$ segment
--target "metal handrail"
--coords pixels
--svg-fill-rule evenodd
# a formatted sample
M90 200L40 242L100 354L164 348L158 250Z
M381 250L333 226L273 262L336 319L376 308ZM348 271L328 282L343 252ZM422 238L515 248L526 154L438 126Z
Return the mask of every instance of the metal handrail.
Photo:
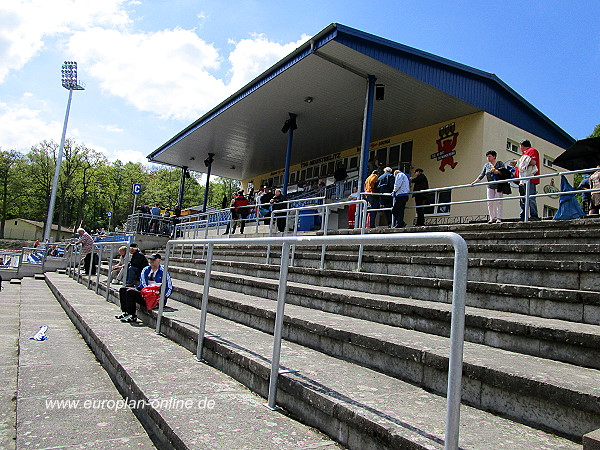
M129 246L129 241L118 241L116 242L102 242L94 243L90 258L90 262L87 284L88 289L91 289L92 273L92 268L94 265L94 257L97 248L99 253L98 262L96 265L96 282L95 293L98 294L101 283L100 280L100 269L105 248L110 248L107 258L108 268L108 272L106 280L106 288L105 299L109 302L110 287L112 280L112 264L115 254L115 248L122 246ZM74 251L70 253L67 262L67 271L74 279L76 276L79 283L82 276L81 271L81 265L83 258L83 254L81 250L81 245L75 247ZM130 258L130 252L127 250L124 261L124 268L127 268ZM127 276L123 277L123 286L126 285ZM77 264L77 270L74 269Z
M458 449L459 433L462 372L464 337L466 285L467 285L468 251L466 242L459 234L447 232L435 233L402 233L341 236L296 236L223 239L171 240L167 242L164 264L165 274L168 270L170 254L176 246L190 244L208 245L208 250L205 266L201 307L201 314L196 355L197 360L202 361L203 348L206 330L207 310L214 245L282 245L282 252L276 313L274 331L274 340L268 400L266 406L272 409L276 408L277 383L280 372L279 368L290 251L290 246L303 245L338 245L376 243L380 247L384 244L396 244L401 241L410 244L432 244L440 243L452 245L455 253L454 260L449 362L445 438L445 449ZM162 283L156 325L156 334L160 333L165 301L166 283Z
M531 195L529 187L532 179L546 178L592 172L600 169L596 168L585 169L547 174L540 174L527 177L513 178L483 182L456 185L409 192L409 194L423 194L466 188L471 188L475 186L484 186L503 183L512 183L525 181L526 189L525 195L511 196L494 198L493 201L502 201L524 199L527 206L530 198L554 196L571 195L582 193L599 192L600 188L583 190L577 190L564 192L560 191L549 193L542 193ZM491 201L490 199L484 198L482 199L466 200L437 203L415 206L405 206L406 209L426 208L436 206L446 206L464 204L479 203ZM392 193L359 192L362 198L370 196L386 197L391 197ZM392 208L378 208L376 209L369 209L370 212L391 211ZM524 222L529 221L529 208L525 208L525 213Z

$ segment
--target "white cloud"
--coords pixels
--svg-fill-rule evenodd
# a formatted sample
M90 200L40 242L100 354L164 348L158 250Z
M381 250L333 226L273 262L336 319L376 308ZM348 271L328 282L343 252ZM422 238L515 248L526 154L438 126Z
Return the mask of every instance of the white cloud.
M59 141L62 131L62 124L56 121L48 121L43 108L38 108L29 106L23 103L13 104L9 104L0 102L0 136L2 136L2 150L16 150L22 152L27 152L33 146L44 140L54 139L55 141Z
M243 39L236 43L234 49L230 54L228 58L232 66L231 70L232 76L230 81L230 85L234 90L240 88L298 47L310 37L304 34L298 41L285 44L280 44L276 42L270 41L262 34L254 34L251 39Z
M227 83L211 73L220 69L223 58L215 47L201 39L194 31L179 28L148 33L131 33L118 30L110 30L99 27L74 33L69 42L69 49L80 64L86 66L86 73L99 80L101 88L109 94L125 99L141 111L151 112L165 119L194 120L224 99L305 41L308 37L304 36L298 41L287 44L281 44L270 41L261 34L239 41L229 55L231 80Z
M123 133L125 130L122 128L116 125L110 124L106 124L108 125L101 125L100 127L105 130L111 133Z
M69 34L74 30L99 25L110 27L126 25L131 22L126 11L122 9L123 0L51 0L12 0L3 2L0 6L0 83L4 80L11 70L19 70L32 58L44 48L46 38L63 34Z
M140 163L147 165L149 164L145 154L139 151L131 149L127 149L111 150L103 146L92 144L94 143L87 143L86 146L99 152L103 154L111 162L118 160L125 163L127 162Z
M221 58L215 48L198 37L193 31L180 29L166 30L150 33L129 33L116 30L95 28L75 33L69 43L69 48L81 65L86 65L86 73L99 80L101 88L108 93L125 99L141 111L148 111L165 118L192 120L226 96L227 88L223 81L217 78L208 71L220 68Z

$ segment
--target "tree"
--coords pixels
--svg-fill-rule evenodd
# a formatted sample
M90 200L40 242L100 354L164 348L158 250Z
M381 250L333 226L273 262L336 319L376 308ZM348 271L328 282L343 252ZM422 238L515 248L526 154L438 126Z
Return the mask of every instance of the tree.
M17 199L21 191L17 186L21 183L16 183L21 177L19 176L20 172L15 170L19 162L23 162L23 155L13 150L9 151L0 151L0 239L4 238L5 226L5 222L9 215L9 209Z
M600 124L599 124L595 126L594 130L591 135L587 136L589 137L587 138L600 137Z

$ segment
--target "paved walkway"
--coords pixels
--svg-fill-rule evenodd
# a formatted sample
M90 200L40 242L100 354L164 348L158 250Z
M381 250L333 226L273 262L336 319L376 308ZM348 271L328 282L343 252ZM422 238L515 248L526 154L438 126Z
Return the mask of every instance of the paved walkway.
M0 294L0 305L2 309L3 325L0 329L0 449L33 448L37 449L81 447L90 448L156 448L130 409L116 407L123 401L117 390L43 280L24 278L22 285L5 283L5 287ZM48 325L48 340L38 341L28 339L38 331L40 325Z
M154 330L141 324L124 324L113 317L120 312L115 305L64 275L46 273L47 277L59 292L67 309L79 323L79 327L96 342L95 351L113 367L107 369L121 379L120 385L132 392L126 394L133 399L146 399L142 414L147 416L154 424L157 434L163 433L162 439L170 442L164 448L217 449L290 449L341 448L325 435L290 418L280 412L268 410L264 405L265 400L222 372L208 365L197 362L189 351L167 338L155 334Z

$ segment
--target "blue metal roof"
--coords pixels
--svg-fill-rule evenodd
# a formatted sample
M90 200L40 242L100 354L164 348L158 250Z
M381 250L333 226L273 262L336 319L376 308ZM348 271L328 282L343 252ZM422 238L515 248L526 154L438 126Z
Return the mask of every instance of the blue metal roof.
M366 55L483 110L503 120L561 147L565 148L576 142L573 138L495 75L370 34L340 24L336 25L335 41Z
M277 152L264 157L262 149L280 147L282 118L290 111L300 113L299 120L310 133L297 135L294 142L305 157L333 148L348 148L359 144L360 138L355 128L337 128L338 124L355 123L355 113L364 109L364 95L358 93L362 87L355 81L369 74L388 73L388 88L396 89L397 101L379 107L396 108L375 116L374 128L383 136L404 132L482 110L530 133L563 148L569 147L575 140L495 75L367 33L339 24L331 24L307 42L187 127L148 156L151 161L178 166L187 166L192 170L203 171L202 158L192 158L201 151L220 151L212 173L223 176L247 178L282 165ZM412 94L412 101L430 102L418 112L410 102L402 105L402 98ZM307 95L318 98L307 111L303 98ZM390 123L389 115L394 116L394 124ZM398 128L399 119L403 121L402 129ZM340 103L340 92L345 103Z

